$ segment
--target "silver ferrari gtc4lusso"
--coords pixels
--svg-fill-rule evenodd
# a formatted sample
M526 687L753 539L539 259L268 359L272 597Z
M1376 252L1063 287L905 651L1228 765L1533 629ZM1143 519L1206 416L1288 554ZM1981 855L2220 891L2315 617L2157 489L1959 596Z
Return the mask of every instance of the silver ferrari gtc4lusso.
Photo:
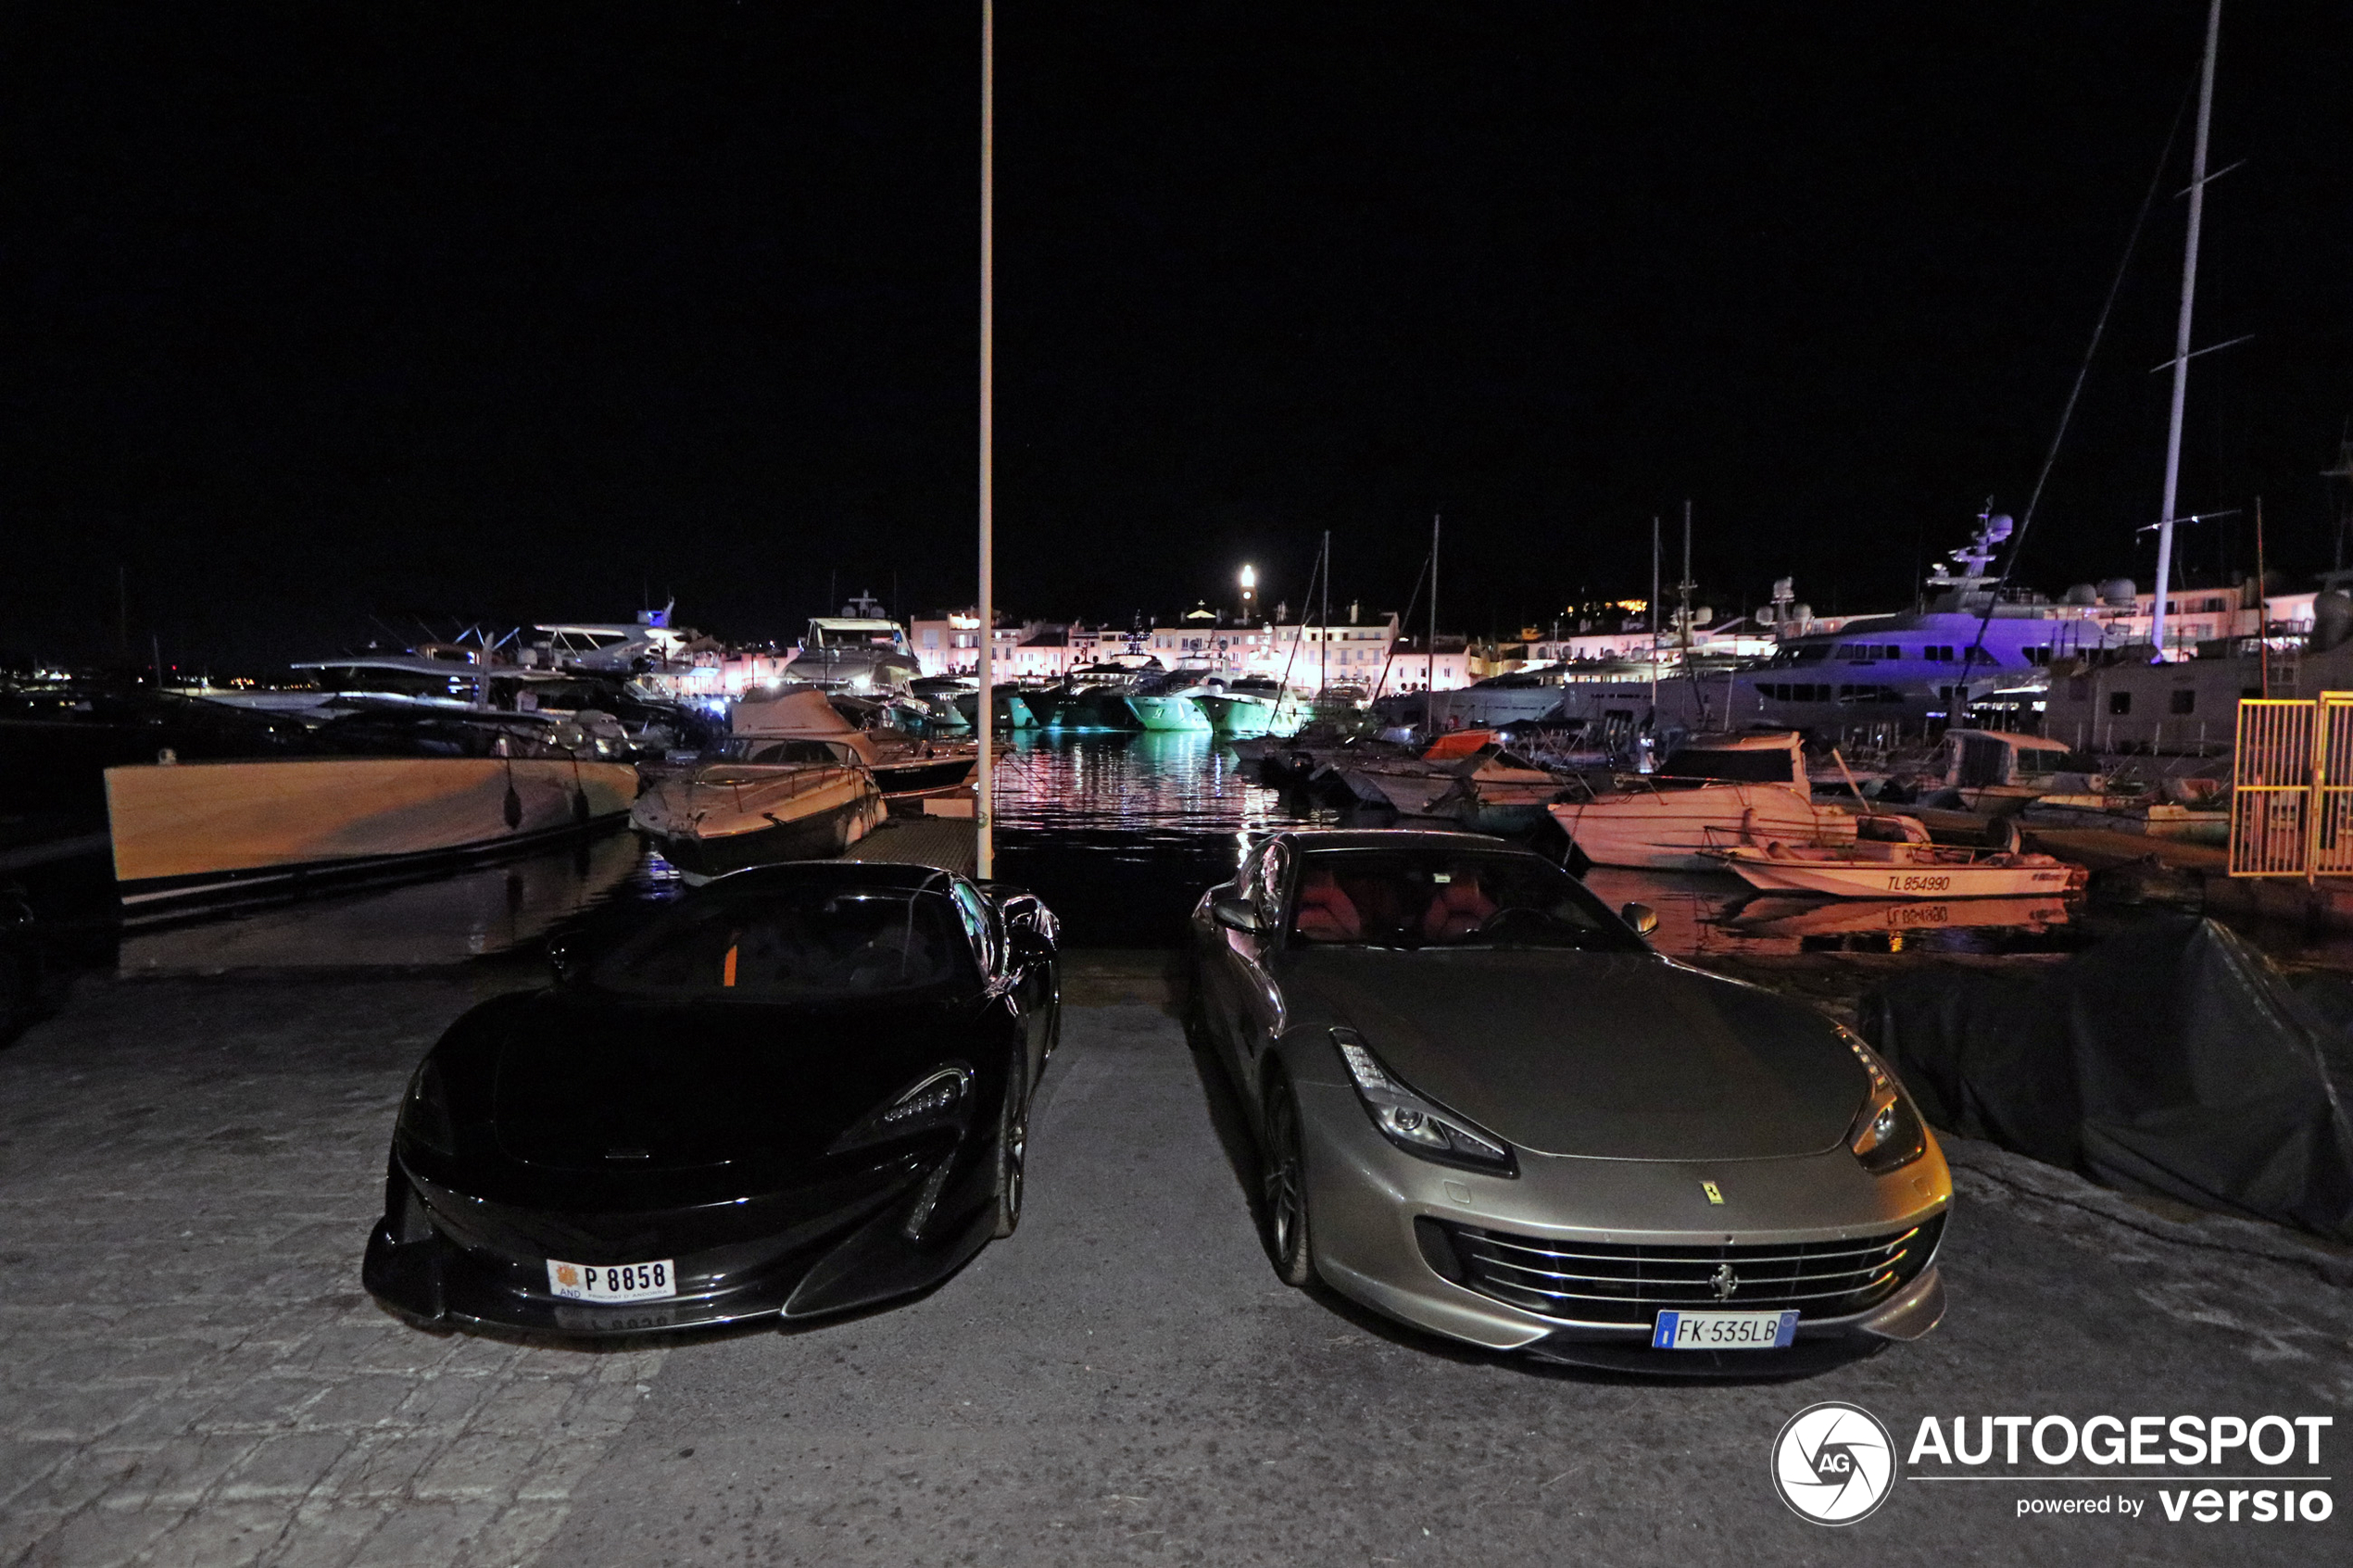
M1640 904L1614 915L1577 880L1539 855L1488 838L1452 833L1301 831L1267 838L1194 910L1191 1029L1231 1075L1258 1139L1264 1238L1283 1279L1302 1286L1314 1277L1376 1311L1454 1339L1581 1364L1666 1373L1788 1374L1923 1336L1944 1310L1934 1257L1953 1197L1946 1161L1898 1081L1859 1039L1805 1005L1658 957L1641 937L1656 920Z

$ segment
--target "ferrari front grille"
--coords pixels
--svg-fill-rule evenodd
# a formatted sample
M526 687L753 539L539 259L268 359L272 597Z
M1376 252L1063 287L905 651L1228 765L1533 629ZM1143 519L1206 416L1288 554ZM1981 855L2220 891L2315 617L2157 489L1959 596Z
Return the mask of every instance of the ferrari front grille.
M1579 1322L1648 1323L1659 1309L1797 1310L1806 1318L1841 1317L1867 1310L1892 1296L1924 1268L1934 1252L1944 1217L1940 1214L1920 1224L1883 1235L1841 1240L1780 1244L1637 1245L1546 1239L1451 1223L1445 1227L1469 1287L1510 1305L1551 1317Z

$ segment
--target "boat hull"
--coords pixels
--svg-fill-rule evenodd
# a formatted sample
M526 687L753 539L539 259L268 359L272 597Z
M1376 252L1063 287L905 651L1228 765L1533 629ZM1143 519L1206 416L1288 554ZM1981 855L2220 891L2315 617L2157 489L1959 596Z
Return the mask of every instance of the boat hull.
M1192 697L1175 695L1130 696L1126 700L1145 730L1209 733L1214 726Z
M872 768L877 785L886 797L928 794L960 787L970 782L976 768L976 754L969 751L963 756L897 762L878 762Z
M2078 879L2075 868L2055 863L2042 866L1910 865L1896 863L1830 863L1776 859L1760 850L1741 848L1725 851L1721 861L1759 891L1813 894L1843 898L1892 899L2021 898L2067 893Z
M1850 844L1856 837L1855 818L1843 810L1818 805L1793 788L1780 784L1718 784L1692 788L1632 789L1584 802L1554 804L1549 811L1588 859L1597 865L1651 870L1720 870L1723 862L1707 855L1709 848L1728 843L1763 844L1775 839L1804 844Z
M575 834L627 813L638 789L638 774L627 764L493 758L308 758L258 761L195 762L110 768L105 775L116 876L126 909L174 906L221 897L264 894L291 883L391 872L427 860L516 851Z

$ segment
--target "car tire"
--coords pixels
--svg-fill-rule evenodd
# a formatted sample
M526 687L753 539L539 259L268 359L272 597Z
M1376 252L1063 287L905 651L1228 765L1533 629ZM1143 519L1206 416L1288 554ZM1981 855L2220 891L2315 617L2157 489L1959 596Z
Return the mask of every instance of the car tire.
M1018 1057L1008 1069L1008 1080L1000 1113L997 1142L994 1187L995 1213L992 1236L999 1240L1012 1236L1021 1218L1025 1176L1027 1103L1026 1089L1026 1062Z
M1264 1240L1278 1277L1288 1286L1303 1286L1315 1276L1302 1135L1296 1098L1287 1080L1277 1075L1267 1089L1265 1135L1262 1156L1261 1211Z

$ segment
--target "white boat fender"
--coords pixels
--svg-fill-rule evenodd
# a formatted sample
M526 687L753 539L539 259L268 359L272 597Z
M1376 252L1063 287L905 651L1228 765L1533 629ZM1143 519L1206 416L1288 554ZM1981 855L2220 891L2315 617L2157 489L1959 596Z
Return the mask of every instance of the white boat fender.
M1764 851L1769 859L1788 860L1792 856L1785 843L1777 839L1767 841Z

